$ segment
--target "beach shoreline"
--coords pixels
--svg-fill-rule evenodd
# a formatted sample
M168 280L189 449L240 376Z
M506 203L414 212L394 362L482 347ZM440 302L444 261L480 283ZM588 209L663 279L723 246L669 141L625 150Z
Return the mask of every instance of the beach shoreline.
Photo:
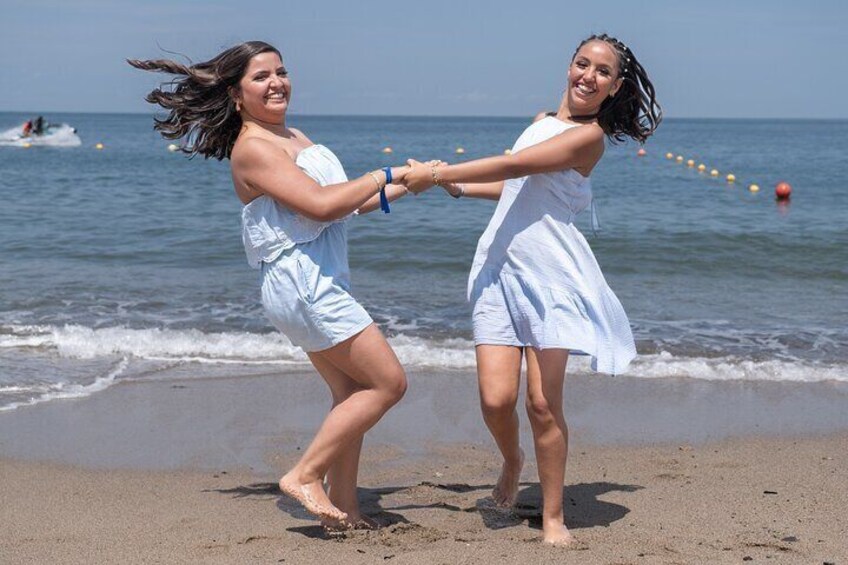
M532 456L524 470L517 516L495 511L487 498L499 469L498 457L480 418L472 372L411 372L408 396L367 436L360 474L364 507L386 527L379 532L357 533L340 540L325 540L314 520L278 492L274 483L307 443L329 404L325 387L311 371L293 374L197 380L187 379L123 382L85 399L49 402L0 414L0 456L4 535L0 547L0 562L329 562L474 563L482 561L584 563L737 563L746 557L786 563L844 562L848 499L844 468L848 468L848 388L842 383L709 382L690 379L646 379L576 375L566 385L566 410L572 436L565 494L567 522L581 542L575 551L557 551L538 543L539 489ZM533 451L525 416L521 413L524 448Z
M189 370L180 371L182 376L119 381L104 390L83 398L57 399L0 413L0 457L74 465L90 468L154 470L213 470L222 466L267 473L306 446L332 403L328 388L313 369L294 370L254 369L246 375L210 378L199 365L194 378ZM682 378L641 378L579 373L567 376L564 408L573 443L594 446L641 446L657 444L697 444L752 437L804 438L848 433L848 383L840 381L808 383L756 381L716 381ZM434 446L469 444L494 447L478 408L476 374L467 370L448 371L412 369L408 373L409 389L404 399L369 432L366 442L373 447L402 451L403 457L429 456ZM523 444L532 446L532 437L523 408L523 389L518 400Z

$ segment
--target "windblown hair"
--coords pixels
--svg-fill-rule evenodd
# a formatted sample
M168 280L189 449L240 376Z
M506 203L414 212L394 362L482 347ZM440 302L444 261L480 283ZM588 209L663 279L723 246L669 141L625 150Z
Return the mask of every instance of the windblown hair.
M622 86L613 98L608 98L602 103L597 116L598 123L610 139L621 142L628 136L642 144L655 131L662 119L662 110L656 99L654 87L649 79L645 70L628 47L616 38L603 34L597 35L593 34L579 44L573 56L572 61L581 47L592 41L601 41L611 46L617 57L619 65L618 74L623 80Z
M231 88L237 89L251 59L256 55L267 52L280 53L276 48L262 41L249 41L227 49L210 60L189 66L169 60L126 60L129 64L136 68L149 71L162 72L180 76L152 91L145 98L147 102L158 105L170 111L165 119L154 118L154 128L166 139L185 139L181 151L190 155L201 154L206 158L213 157L219 160L230 157L233 146L243 124L230 93Z

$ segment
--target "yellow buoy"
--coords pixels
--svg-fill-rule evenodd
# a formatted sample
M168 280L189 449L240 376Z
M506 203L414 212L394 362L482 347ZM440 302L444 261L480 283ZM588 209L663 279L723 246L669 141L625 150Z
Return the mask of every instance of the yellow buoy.
M678 163L682 163L684 161L684 157L682 155L678 155L676 158L676 162Z
M719 171L715 169L713 169L710 171L710 175L713 177L718 177L719 175Z
M731 174L726 175L726 179L728 183L732 183L735 182L736 178L735 175Z
M95 149L100 150L104 149L104 145L102 143L98 143L94 145Z
M457 147L455 151L456 154L463 154L465 153L465 149L461 147Z
M167 147L168 151L173 152L175 152L179 150L179 146L175 144L169 144Z
M691 168L695 166L695 164L694 160L691 159L687 161L687 166Z
M754 193L759 191L760 189L758 185L756 184L751 184L749 187L749 191Z
M23 148L29 148L33 145L31 143L27 142L22 145Z
M666 158L670 160L674 158L674 157L673 153L669 152L670 153L666 153Z
M506 155L511 155L512 151L509 148L504 151L505 156Z
M393 153L393 149L391 147L387 146L382 149L382 153L386 154L390 154Z
M703 164L699 164L697 168L699 172L703 172L706 170L706 166Z

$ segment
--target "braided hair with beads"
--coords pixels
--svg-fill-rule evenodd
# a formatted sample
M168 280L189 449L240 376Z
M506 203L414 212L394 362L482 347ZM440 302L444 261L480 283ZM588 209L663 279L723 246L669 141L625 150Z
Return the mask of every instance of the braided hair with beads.
M598 122L608 137L612 140L620 142L629 137L642 143L654 132L662 119L662 110L656 99L654 87L649 79L645 70L633 53L623 42L606 34L593 34L579 44L572 57L572 62L580 49L589 42L596 41L603 42L610 46L616 55L619 63L618 76L624 81L615 96L607 99L602 103L597 115Z

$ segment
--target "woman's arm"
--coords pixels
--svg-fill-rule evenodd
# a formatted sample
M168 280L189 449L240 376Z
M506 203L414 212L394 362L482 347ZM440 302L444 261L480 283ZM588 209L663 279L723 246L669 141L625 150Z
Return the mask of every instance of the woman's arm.
M487 183L534 174L564 170L577 167L585 167L591 169L603 153L603 132L599 126L592 124L572 128L545 141L512 154L479 159L463 163L437 167L435 180L432 167L417 165L405 176L404 185L412 191L417 192L433 184L434 180L443 183Z
M320 221L331 221L344 217L360 207L385 186L385 173L380 170L369 173L350 181L323 187L303 172L289 155L271 142L257 137L244 139L233 151L231 162L234 183L248 187L253 192L267 194L285 206L309 218ZM409 167L394 167L392 171L393 178L402 179Z
M492 200L498 201L503 191L504 181L489 183L443 183L442 188L451 196L455 198L472 198Z
M386 186L386 195L389 202L393 202L410 192L402 185L390 184ZM380 200L379 195L374 195L358 208L358 212L360 215L368 213L380 208Z
M392 202L404 196L409 193L408 189L401 184L390 184L386 186L386 196L389 202ZM380 198L378 194L372 197L358 209L359 215L368 213L380 207ZM427 165L442 164L443 162L439 160L433 160L423 163Z

